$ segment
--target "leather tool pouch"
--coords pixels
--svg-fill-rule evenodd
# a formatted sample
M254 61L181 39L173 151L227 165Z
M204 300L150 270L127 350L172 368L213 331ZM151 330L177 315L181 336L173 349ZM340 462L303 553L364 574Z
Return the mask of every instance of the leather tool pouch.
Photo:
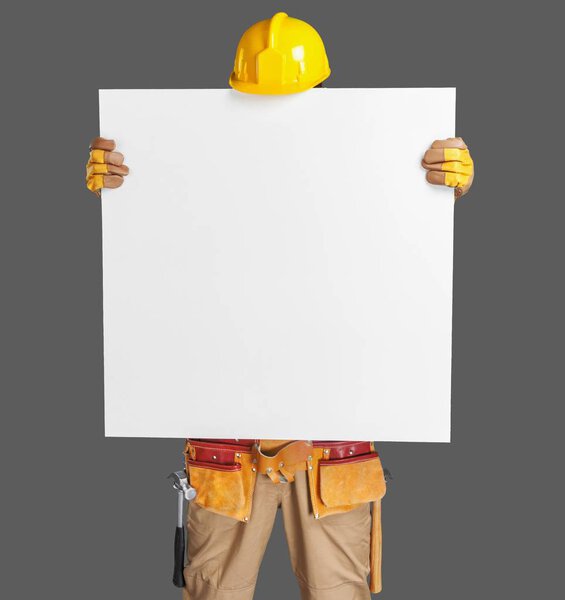
M185 450L186 468L190 483L196 490L197 495L194 501L204 508L216 513L242 521L247 521L251 512L252 500L257 471L253 469L252 456L248 448L227 444L215 445L207 442L193 441L187 441Z
M385 492L385 483L384 474L380 459L376 452L356 457L333 460L320 460L319 465L320 499L324 506L330 508L351 505L355 505L373 501L384 496Z
M345 512L365 503L374 501L383 497L386 491L386 485L383 468L378 454L370 442L352 443L346 453L341 450L348 448L343 442L338 446L332 447L333 442L329 442L314 449L312 467L309 471L309 479L312 507L315 515L319 518L338 512Z

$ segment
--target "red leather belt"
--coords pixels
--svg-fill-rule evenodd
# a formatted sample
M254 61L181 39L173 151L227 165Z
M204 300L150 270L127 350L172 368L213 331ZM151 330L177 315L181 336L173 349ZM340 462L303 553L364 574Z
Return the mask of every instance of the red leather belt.
M236 453L252 453L254 445L260 440L240 439L190 439L186 442L192 447L194 454L191 458L197 461L228 465L233 464ZM314 440L312 446L324 448L323 460L337 460L350 458L372 453L371 441L338 441Z
M324 459L329 460L343 459L370 453L372 452L371 442L365 441L331 441L317 440L312 442L314 447L322 447L325 449L329 449L329 454L324 454Z

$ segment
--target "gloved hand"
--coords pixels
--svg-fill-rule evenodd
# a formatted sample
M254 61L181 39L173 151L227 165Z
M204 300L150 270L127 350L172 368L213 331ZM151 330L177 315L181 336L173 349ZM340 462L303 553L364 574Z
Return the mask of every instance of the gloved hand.
M426 179L429 183L436 185L444 185L455 188L455 199L459 198L468 192L472 185L474 176L474 165L468 149L462 138L449 138L444 140L436 140L426 152L422 161L422 166L427 170Z
M122 153L114 151L116 146L114 141L99 137L95 137L91 142L89 159L86 166L86 184L88 189L100 196L100 190L103 188L115 188L119 187L123 184L124 178L129 172L129 168L123 164L124 158Z

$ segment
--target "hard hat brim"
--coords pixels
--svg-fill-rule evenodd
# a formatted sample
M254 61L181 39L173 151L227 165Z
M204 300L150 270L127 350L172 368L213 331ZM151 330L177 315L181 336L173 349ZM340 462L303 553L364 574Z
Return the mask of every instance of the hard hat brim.
M296 82L281 84L261 84L241 81L237 79L234 72L230 75L229 84L232 88L240 92L258 95L285 95L302 92L306 91L318 85L329 77L332 69L328 69L321 77L314 81L310 81L302 83Z

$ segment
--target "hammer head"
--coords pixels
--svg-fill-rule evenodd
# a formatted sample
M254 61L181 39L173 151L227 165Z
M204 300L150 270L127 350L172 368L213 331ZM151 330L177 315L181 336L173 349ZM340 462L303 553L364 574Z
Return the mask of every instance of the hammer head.
M185 470L180 471L172 472L167 478L173 480L173 487L178 490L184 490L188 483L188 479Z

